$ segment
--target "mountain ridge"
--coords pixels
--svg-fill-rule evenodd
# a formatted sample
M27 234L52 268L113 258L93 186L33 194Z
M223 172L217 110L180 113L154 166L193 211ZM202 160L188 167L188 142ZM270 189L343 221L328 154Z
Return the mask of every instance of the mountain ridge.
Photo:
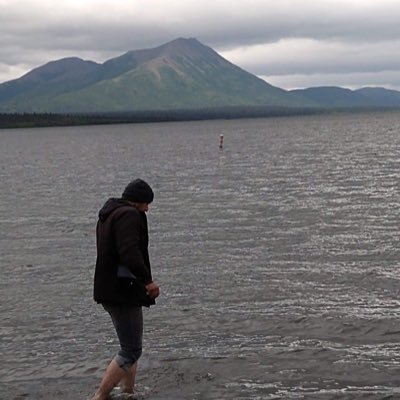
M290 90L290 92L303 97L307 99L318 103L320 107L331 108L357 108L380 107L378 108L392 107L396 108L400 106L400 92L395 90L388 89L380 87L365 87L353 90L346 88L331 86L322 86L303 89Z
M400 107L400 92L383 88L364 88L353 90L331 86L292 90L288 91L272 85L225 59L214 50L193 38L178 38L172 41L150 49L131 50L123 54L100 63L75 57L68 57L49 62L30 71L19 78L0 84L0 112L7 113L45 112L56 113L132 112L147 110L173 110L200 109L216 107L259 107L310 108Z
M161 110L237 106L278 106L287 107L314 106L312 101L302 99L282 89L273 86L226 60L211 48L202 44L196 39L179 38L152 49L132 50L101 64L73 57L56 60L34 69L20 78L0 85L0 112L98 112L133 111L153 109Z

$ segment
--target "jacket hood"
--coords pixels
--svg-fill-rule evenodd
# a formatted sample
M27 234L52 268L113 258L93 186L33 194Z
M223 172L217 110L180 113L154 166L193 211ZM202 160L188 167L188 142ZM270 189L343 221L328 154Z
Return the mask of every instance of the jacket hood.
M112 212L118 208L129 205L126 200L121 199L117 198L109 198L100 210L98 214L98 216L101 221L105 221Z

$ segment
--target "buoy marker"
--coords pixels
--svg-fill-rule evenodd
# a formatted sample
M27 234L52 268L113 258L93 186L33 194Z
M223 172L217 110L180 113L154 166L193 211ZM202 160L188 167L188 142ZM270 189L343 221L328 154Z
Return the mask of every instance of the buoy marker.
M222 149L223 149L223 145L224 135L222 134L220 134L220 139L219 148Z

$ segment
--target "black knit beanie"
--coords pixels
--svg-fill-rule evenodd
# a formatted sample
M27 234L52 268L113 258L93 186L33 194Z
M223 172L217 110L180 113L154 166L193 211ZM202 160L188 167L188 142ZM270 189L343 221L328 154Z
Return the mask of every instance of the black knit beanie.
M139 203L150 203L154 200L154 195L153 191L149 185L145 181L141 179L135 179L128 184L125 189L122 195L123 199Z

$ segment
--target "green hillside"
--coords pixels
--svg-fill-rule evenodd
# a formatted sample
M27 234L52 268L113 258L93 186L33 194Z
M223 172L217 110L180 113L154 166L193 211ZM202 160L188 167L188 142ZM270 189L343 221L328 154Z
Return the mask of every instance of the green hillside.
M188 109L235 106L265 106L298 107L316 106L314 102L273 86L227 61L210 48L203 45L195 39L179 39L154 49L132 51L101 64L72 58L56 61L36 69L18 80L13 81L0 85L0 112L53 112L57 113L76 112L108 112L123 111Z

